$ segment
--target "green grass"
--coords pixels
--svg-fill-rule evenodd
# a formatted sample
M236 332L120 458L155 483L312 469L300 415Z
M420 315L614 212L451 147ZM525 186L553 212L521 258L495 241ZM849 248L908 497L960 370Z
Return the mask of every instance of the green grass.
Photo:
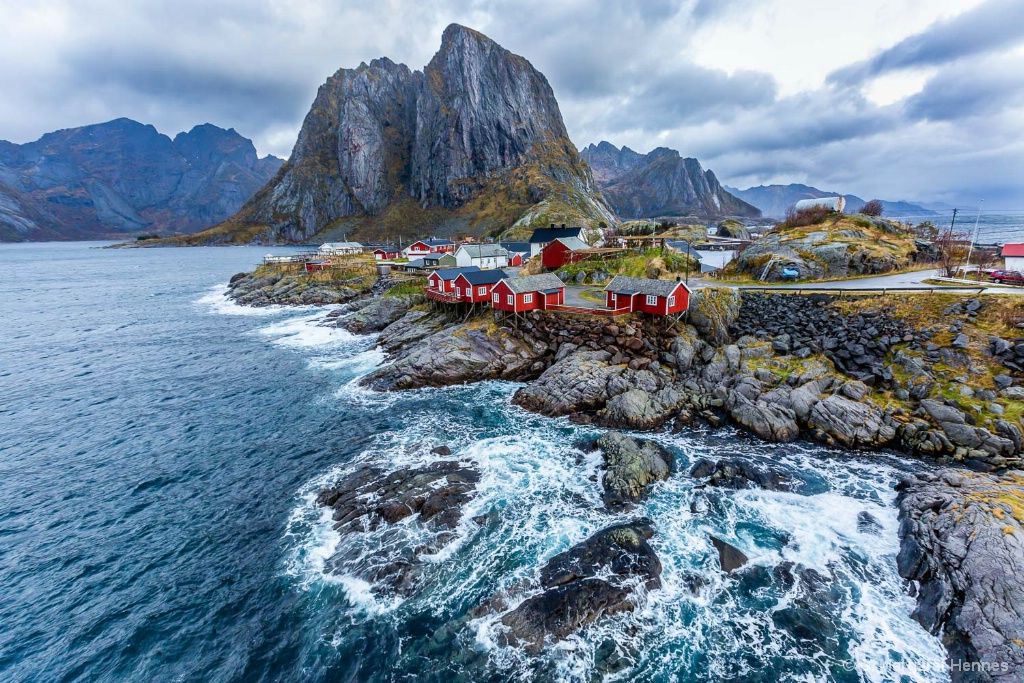
M390 297L407 296L419 294L423 294L426 283L426 278L417 278L409 280L402 281L387 290L383 296Z

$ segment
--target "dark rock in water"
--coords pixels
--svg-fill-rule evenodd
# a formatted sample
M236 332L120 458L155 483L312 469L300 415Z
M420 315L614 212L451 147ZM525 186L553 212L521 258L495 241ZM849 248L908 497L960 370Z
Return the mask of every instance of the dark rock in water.
M366 306L340 322L340 326L356 334L366 334L379 331L402 318L407 314L412 306L422 301L424 297L417 295L407 296L383 296L375 298Z
M602 616L632 609L632 605L629 601L630 591L597 578L588 578L580 581L550 589L525 601L517 608L503 617L501 621L509 630L504 636L509 644L521 646L532 652L540 652L547 636L559 641Z
M447 445L443 445L431 449L430 453L445 456L451 455L451 450Z
M455 537L451 532L461 519L461 508L475 496L475 485L480 479L478 472L455 461L439 461L423 467L403 469L388 473L379 468L364 467L318 493L316 504L333 508L334 529L343 534L349 534L375 530L381 526L394 524L416 514L418 522L437 532L433 542L416 549L406 556L393 557L382 550L376 557L362 558L358 566L365 578L375 584L375 590L393 590L407 595L415 590L421 569L418 565L418 555L435 553ZM332 559L336 566L347 566L345 557Z
M901 577L919 582L918 605L912 616L929 632L941 635L952 662L964 664L951 672L954 681L1020 681L1024 676L1024 576L1019 569L1024 565L1024 476L1015 471L1002 476L947 470L936 475L924 474L908 478L899 484L901 550L896 560Z
M623 577L640 576L645 578L649 588L660 588L661 563L647 541L654 533L652 522L645 518L628 523L605 528L584 541L550 559L541 570L540 579L543 587L548 588L561 585L584 578L591 577L602 571L607 571Z
M741 551L730 544L714 536L709 536L712 543L718 551L721 569L726 573L730 573L736 569L743 567L750 559Z
M531 652L539 652L547 638L560 640L604 615L633 609L633 587L638 580L650 589L660 588L661 563L647 541L654 533L651 520L639 519L632 522L606 528L548 561L541 570L541 582L544 592L525 601L502 617L501 622L508 630L503 636L508 644L524 647Z
M604 496L605 505L615 507L638 501L646 496L648 486L657 481L665 479L670 475L674 461L673 455L665 448L652 441L633 438L618 432L611 432L599 438L596 443L603 453L606 471L603 478Z
M708 479L704 484L723 488L738 489L758 488L774 491L792 491L792 483L786 475L770 470L764 470L744 461L735 459L725 459L715 462L705 459L700 459L690 471L691 478Z
M882 527L879 521L867 511L862 511L858 513L857 520L857 527L859 532L869 534L877 535L881 533Z

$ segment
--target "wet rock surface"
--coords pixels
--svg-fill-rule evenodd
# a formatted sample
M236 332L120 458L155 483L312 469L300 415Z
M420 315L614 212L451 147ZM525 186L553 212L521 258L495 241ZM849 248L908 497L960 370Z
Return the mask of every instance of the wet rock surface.
M548 638L557 642L600 617L634 609L633 593L638 583L650 590L660 588L661 563L647 541L654 535L653 524L645 518L603 529L586 540L551 558L540 570L540 584L544 592L528 599L501 618L506 642L535 652L540 650Z
M419 556L437 552L455 537L453 531L461 519L463 506L473 498L480 476L476 468L451 460L441 460L422 467L400 469L389 473L378 467L363 467L318 493L315 504L332 508L333 529L344 535L375 531L413 516L425 529L436 532L431 543L415 548L403 548L396 553L385 547L370 553L350 557L343 553L332 558L328 563L329 568L356 572L372 583L375 591L410 595L416 591L421 571Z
M977 667L952 667L953 681L1017 681L1024 675L1024 578L1019 570L1024 564L1024 474L1018 471L1003 476L948 470L933 474L922 474L901 481L899 491L901 549L897 559L900 576L918 582L917 607L912 616L927 630L942 637L952 663L977 663Z
M351 315L345 317L339 321L338 325L351 332L358 334L365 334L380 331L406 316L412 306L424 300L422 295L408 295L406 296L386 296L376 297Z
M646 497L648 487L655 482L666 479L670 476L674 462L674 457L671 452L653 441L637 439L618 432L611 432L598 438L593 445L602 451L605 471L602 481L604 490L603 499L608 508L618 508L641 500Z
M697 479L706 479L703 485L738 490L755 488L771 491L792 491L795 486L791 478L784 474L757 466L745 460L735 459L724 459L716 462L706 459L699 459L690 470L690 477Z

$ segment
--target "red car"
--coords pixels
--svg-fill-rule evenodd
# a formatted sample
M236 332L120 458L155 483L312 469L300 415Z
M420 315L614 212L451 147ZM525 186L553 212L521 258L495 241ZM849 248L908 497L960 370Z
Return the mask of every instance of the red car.
M989 279L996 283L1003 284L1024 285L1024 275L1017 271L999 270L995 270L990 274Z

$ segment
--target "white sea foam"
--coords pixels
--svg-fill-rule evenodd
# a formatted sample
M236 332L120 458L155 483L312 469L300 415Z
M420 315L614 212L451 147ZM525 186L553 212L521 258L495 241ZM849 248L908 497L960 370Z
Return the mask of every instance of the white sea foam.
M206 294L194 302L211 313L225 315L254 316L268 316L279 315L282 311L289 310L282 306L276 306L256 307L239 305L227 295L227 284L218 284L210 289Z
M601 511L600 454L584 454L571 445L597 430L532 415L508 404L515 386L498 381L462 387L379 394L357 387L357 377L338 390L338 397L386 412L399 427L376 435L371 446L331 474L335 477L370 462L389 470L418 466L437 460L429 449L442 443L453 449L450 458L473 464L481 473L475 498L465 505L455 540L434 556L422 556L423 580L419 594L403 603L380 598L371 587L343 569L332 577L325 560L341 547L349 557L379 550L406 551L431 538L412 517L393 527L339 538L314 529L330 523L306 498L300 505L309 526L297 526L293 541L305 549L307 583L339 585L362 619L402 620L422 609L454 619L497 593L506 596L510 608L539 591L535 584L542 563L603 527L639 516L652 517L657 532L651 542L663 564L662 590L638 593L634 612L606 616L545 653L547 677L553 668L560 680L660 680L686 676L741 678L785 661L779 680L817 680L830 677L837 667L855 666L863 680L944 680L942 644L909 618L914 602L905 595L895 567L897 521L892 486L900 472L882 459L859 459L800 443L781 448L722 432L649 435L676 452L679 472L652 488L650 499L625 516ZM849 654L839 656L793 637L773 620L782 610L800 606L800 573L790 588L771 582L748 596L740 588L743 576L724 576L707 535L712 533L738 545L751 559L751 572L762 566L768 576L783 561L818 572L835 586L838 602L822 616L834 622ZM697 458L748 457L808 478L808 486L795 492L696 490L686 471ZM537 660L518 649L500 645L501 614L490 613L460 626L464 645L486 655L488 669L528 679L537 672ZM320 364L325 371L362 372L381 359L366 350ZM599 668L600 650L610 642L628 666L617 674ZM861 511L877 519L879 530L869 532L857 528ZM700 496L712 500L710 512L691 515L690 504Z
M265 337L273 343L281 346L293 348L312 348L335 347L350 343L357 340L356 336L344 329L330 325L323 324L324 316L322 310L315 313L276 321L258 330L259 334Z

